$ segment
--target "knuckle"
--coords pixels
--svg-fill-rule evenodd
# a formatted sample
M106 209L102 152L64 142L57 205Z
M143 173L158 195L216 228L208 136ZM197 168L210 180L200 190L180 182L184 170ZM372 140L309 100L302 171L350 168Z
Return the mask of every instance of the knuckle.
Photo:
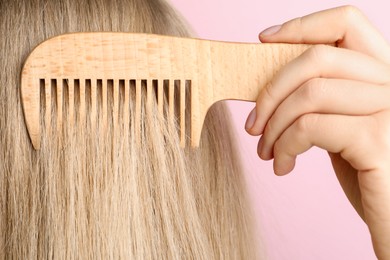
M275 101L275 98L273 92L273 83L271 80L264 88L261 92L260 96L257 98L256 103L256 107L260 108L263 107L267 106Z
M361 10L355 6L351 5L347 5L340 8L341 13L342 11L342 16L346 23L351 24L355 21L359 19L363 16L363 14Z
M297 40L299 42L304 42L304 35L302 30L303 26L303 24L302 17L298 17L284 24L283 25L286 31L293 32L297 32L294 34L295 40Z
M273 84L272 79L267 85L265 88L265 92L264 90L265 94L269 97L267 98L273 99L274 97L273 93L273 89L274 83Z
M296 126L298 133L299 134L303 134L309 132L313 125L316 125L316 123L318 120L318 115L314 114L306 114L302 116L297 120Z
M326 91L326 79L317 78L316 79L312 79L306 82L300 89L301 94L305 104L306 104L311 108L316 106L320 103L324 96L324 92Z
M388 167L388 160L390 153L390 117L385 117L381 114L377 114L373 116L366 116L361 128L356 130L354 137L355 142L350 144L350 147L343 152L343 157L351 163L355 167L365 169L381 168L382 166Z
M330 60L331 55L330 57L331 52L330 49L331 47L326 45L320 44L318 44L308 49L307 54L309 61L310 61L317 65L322 64Z

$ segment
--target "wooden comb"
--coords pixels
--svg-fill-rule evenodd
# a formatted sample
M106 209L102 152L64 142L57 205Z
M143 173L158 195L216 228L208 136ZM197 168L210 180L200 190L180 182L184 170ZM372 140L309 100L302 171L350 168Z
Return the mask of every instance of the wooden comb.
M163 109L163 88L169 86L169 115L174 114L174 82L180 81L180 131L181 145L185 147L185 107L190 106L191 146L198 147L202 128L208 109L215 103L221 100L233 100L256 101L260 91L281 67L304 52L311 46L296 44L261 44L233 43L147 34L101 32L97 33L76 33L60 35L43 42L32 51L23 67L21 81L21 92L26 124L34 149L40 149L40 105L41 85L43 84L46 90L51 87L52 81L56 82L56 96L52 97L49 90L45 92L46 104L51 104L51 98L55 98L60 109L63 96L62 83L65 79L69 85L68 97L69 103L68 118L73 121L74 111L74 81L78 81L80 85L80 114L85 110L85 89L85 82L89 80L91 87L91 117L96 117L96 82L100 80L103 84L103 113L106 113L107 92L107 81L112 80L115 93L120 80L128 87L131 80L136 81L136 108L140 110L141 94L140 89L142 81L146 82L148 90L153 85L152 81L157 81L157 99L159 112ZM185 87L190 87L191 104L185 104ZM62 124L63 110L57 109L57 124ZM45 121L50 120L49 109L46 109ZM117 98L114 102L119 102Z

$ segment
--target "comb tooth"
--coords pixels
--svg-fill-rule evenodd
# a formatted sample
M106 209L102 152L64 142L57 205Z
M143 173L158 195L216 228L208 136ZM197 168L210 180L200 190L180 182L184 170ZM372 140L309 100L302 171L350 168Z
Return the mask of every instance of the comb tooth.
M188 127L188 130L190 138L190 142L192 142L192 112L193 114L192 105L192 81L190 80L186 80L186 87L185 85L186 93L186 109L188 117L186 123ZM188 92L188 96L187 94ZM191 145L192 147L192 144Z
M95 79L91 79L91 113L90 111L91 123L92 127L96 126L95 125L97 113L97 80Z
M120 80L116 79L114 80L113 81L113 98L114 106L113 111L114 127L116 128L118 123L119 111L119 81Z
M46 132L48 133L50 129L51 123L51 80L49 79L45 79L45 116Z
M125 94L124 101L124 108L123 113L124 119L125 133L127 134L129 130L128 131L130 116L129 108L130 104L130 91L129 80L125 80L124 83L124 89L125 87L124 96Z
M150 108L152 107L152 103L153 99L152 100L153 94L153 81L150 79L149 78L146 82L147 86L147 107Z
M81 126L83 126L85 122L86 110L86 101L85 94L86 88L85 90L86 84L84 83L86 83L85 79L80 79L80 114L80 120Z
M158 99L158 110L161 115L163 115L163 104L164 100L163 87L163 80L159 80L157 81L158 87L158 95L157 93Z
M61 80L55 79L56 85L56 90L57 108L57 131L60 131L62 127L62 120L63 96L63 80Z
M169 119L173 121L174 119L174 96L175 92L174 91L175 87L174 80L169 80Z
M69 79L68 82L69 106L69 125L72 127L74 123L74 81L73 79Z
M139 140L140 140L140 127L141 121L140 123L141 117L141 80L136 80L135 85L136 83L136 111L135 115L136 133L136 139Z
M185 105L186 92L185 90L186 84L185 80L181 80L180 83L180 130L180 146L184 148L186 143L185 136L186 138L185 131L185 111L186 103Z
M190 80L186 80L185 86L186 98L185 96L186 103L186 107L185 107L188 117L186 117L186 127L187 125L188 129L186 129L186 135L190 137L189 139L190 143L188 144L192 146L192 112L193 114L192 105L192 81Z
M103 116L102 114L103 122L103 132L106 132L107 126L108 125L107 118L107 80L102 80L102 110Z

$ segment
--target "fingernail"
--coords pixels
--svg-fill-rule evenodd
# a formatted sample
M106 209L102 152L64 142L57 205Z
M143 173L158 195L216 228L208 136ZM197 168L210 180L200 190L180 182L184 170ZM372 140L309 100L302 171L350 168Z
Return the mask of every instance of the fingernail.
M252 128L255 122L256 118L256 106L250 113L247 119L245 126L246 129L248 130Z
M262 36L270 36L277 33L281 28L281 25L276 25L271 27L270 27L266 29L259 34Z

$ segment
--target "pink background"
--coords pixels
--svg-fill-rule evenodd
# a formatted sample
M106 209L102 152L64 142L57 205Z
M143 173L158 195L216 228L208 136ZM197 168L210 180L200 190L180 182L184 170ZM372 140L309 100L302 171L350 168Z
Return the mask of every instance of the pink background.
M316 148L311 150L298 158L296 169L290 174L284 177L278 177L273 174L272 162L262 162L256 155L257 138L250 137L244 130L244 124L247 116L254 104L234 102L232 108L241 146L241 153L245 159L246 175L250 188L254 208L259 225L258 230L263 242L259 246L269 259L375 259L367 227L358 216L346 198L334 174L326 153ZM229 41L256 42L258 33L267 27L281 23L289 19L316 11L341 5L350 4L358 6L389 40L390 36L389 2L384 0L364 0L339 1L333 0L323 1L301 0L290 1L286 0L273 0L269 1L253 0L171 0L172 4L184 15L200 38Z

